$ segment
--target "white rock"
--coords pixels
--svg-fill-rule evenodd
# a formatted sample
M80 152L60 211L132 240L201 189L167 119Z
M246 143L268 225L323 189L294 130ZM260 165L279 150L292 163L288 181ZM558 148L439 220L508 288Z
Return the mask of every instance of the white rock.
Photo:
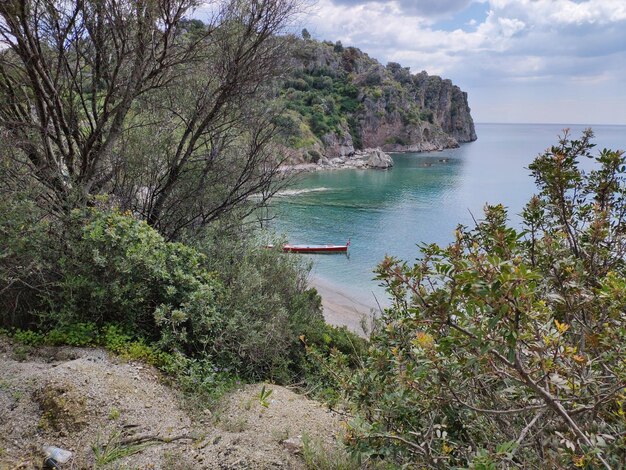
M367 165L372 168L386 169L393 166L393 161L390 155L387 154L377 147L376 149L367 149Z
M301 453L303 448L302 436L299 435L294 437L287 439L282 442L283 446L290 452L294 454Z

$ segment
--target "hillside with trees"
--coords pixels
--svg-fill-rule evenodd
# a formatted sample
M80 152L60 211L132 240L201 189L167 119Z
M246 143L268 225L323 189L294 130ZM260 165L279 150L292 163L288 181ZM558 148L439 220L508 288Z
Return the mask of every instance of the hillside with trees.
M319 295L306 284L310 267L299 258L266 247L268 235L256 230L255 212L289 181L279 167L290 159L318 160L362 146L422 150L451 146L476 138L465 94L448 81L390 64L384 67L357 49L286 35L286 27L300 9L298 0L215 1L211 23L190 20L196 0L8 0L0 3L0 330L3 373L0 382L0 423L16 436L0 436L0 464L19 469L30 443L72 437L88 465L113 468L126 453L148 452L146 445L170 443L162 435L134 436L116 409L104 416L94 399L121 387L99 373L110 363L122 384L144 384L154 399L175 395L158 382L163 379L186 403L165 418L201 429L225 393L241 388L237 406L251 417L270 407L272 390L252 383L283 384L341 410L346 448L339 465L324 453L287 459L310 468L621 468L626 460L626 160L622 151L593 151L591 130L576 139L566 134L529 166L538 191L522 212L523 228L512 228L502 205L489 206L473 227L459 226L450 246L423 245L414 265L391 258L383 259L376 273L392 298L368 340L324 323ZM216 446L203 454L219 457L233 449L218 436L182 434L189 446ZM107 436L80 435L88 411L106 427ZM30 380L55 369L68 380L38 387ZM157 454L154 468L187 468L183 460ZM239 421L228 424L229 442L237 446ZM142 398L137 388L128 385L121 400ZM270 447L288 439L280 433L262 440ZM32 420L11 425L16 407ZM84 377L102 380L103 388L89 391ZM142 403L133 402L131 416L149 415ZM320 430L337 424L335 414L318 421ZM292 392L282 388L276 398L288 405ZM250 450L250 467L268 459ZM72 355L74 347L102 348ZM593 169L582 171L580 161L589 159ZM253 448L256 429L246 437ZM308 416L293 409L305 425ZM271 429L281 428L272 414Z
M455 147L461 143L476 140L476 135L466 94L448 80L422 72L416 74L396 63L390 63L385 66L355 47L344 47L340 42L316 41L310 38L304 30L302 39L294 39L290 61L291 71L282 83L279 100L286 109L279 121L283 137L300 161L317 161L322 158L352 155L356 149L379 147L386 151L429 151Z

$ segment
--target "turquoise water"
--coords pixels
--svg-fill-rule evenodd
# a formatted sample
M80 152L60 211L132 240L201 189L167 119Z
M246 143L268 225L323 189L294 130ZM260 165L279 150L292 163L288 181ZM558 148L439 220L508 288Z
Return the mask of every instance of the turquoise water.
M478 141L440 152L393 154L394 168L388 171L366 170L340 170L308 173L293 187L275 200L272 210L276 216L274 227L292 243L323 244L342 244L351 239L349 257L338 255L308 255L314 262L313 274L332 283L347 294L373 307L376 299L385 305L385 294L373 279L373 270L386 254L410 261L420 255L416 244L436 242L442 244L451 242L457 224L471 225L473 216L480 219L485 203L502 203L508 207L512 224L518 223L518 214L535 190L534 183L526 168L536 155L557 142L557 136L564 127L570 127L574 136L578 136L585 126L544 125L479 124L477 128ZM626 126L594 126L597 148L626 149Z

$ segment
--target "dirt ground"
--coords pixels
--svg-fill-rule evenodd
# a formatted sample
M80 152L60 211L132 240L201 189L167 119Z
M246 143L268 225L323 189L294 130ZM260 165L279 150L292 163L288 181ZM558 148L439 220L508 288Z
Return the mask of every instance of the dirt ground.
M41 348L29 351L0 337L0 469L40 469L44 458L42 446L50 445L73 451L73 458L59 468L68 469L96 468L185 469L205 468L216 469L291 469L306 468L301 453L301 435L330 450L338 444L336 439L342 428L340 416L317 403L280 386L265 384L247 385L224 398L217 410L187 411L175 390L163 383L160 373L150 366L126 362L100 349L78 348ZM263 399L261 392L263 385L270 394Z

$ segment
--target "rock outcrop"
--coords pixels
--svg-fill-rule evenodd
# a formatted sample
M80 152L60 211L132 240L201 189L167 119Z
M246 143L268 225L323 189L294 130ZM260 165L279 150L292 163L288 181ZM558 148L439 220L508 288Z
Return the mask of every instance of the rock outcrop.
M337 134L332 132L323 135L321 139L324 145L324 155L329 158L336 157L354 156L355 150L352 136L347 129L341 129L341 132Z
M393 166L393 161L391 157L380 149L366 149L365 153L366 157L367 166L370 168L387 169Z
M367 149L354 151L351 155L337 156L332 158L322 157L315 163L299 163L283 167L283 171L307 171L322 170L345 169L374 169L385 170L393 167L393 160L391 156L383 151L379 148L369 148Z
M283 117L283 123L288 130L284 135L288 145L298 157L294 158L293 163L314 163L349 158L362 148L380 148L385 151L432 151L456 147L461 143L477 139L466 93L449 80L422 72L413 75L409 69L394 62L384 66L358 49L351 47L344 48L340 43L321 42L309 40L298 40L292 54L293 71L284 83L281 96L288 111Z

